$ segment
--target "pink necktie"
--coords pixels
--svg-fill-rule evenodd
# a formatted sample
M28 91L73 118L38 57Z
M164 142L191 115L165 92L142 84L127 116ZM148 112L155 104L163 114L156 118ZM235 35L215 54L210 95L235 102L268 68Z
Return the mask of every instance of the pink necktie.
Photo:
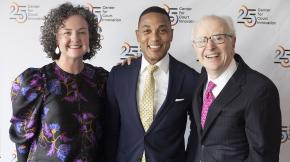
M201 116L201 125L203 129L205 124L205 123L208 111L210 106L214 100L215 98L212 92L213 89L216 85L212 82L210 81L208 84L205 94L203 101Z

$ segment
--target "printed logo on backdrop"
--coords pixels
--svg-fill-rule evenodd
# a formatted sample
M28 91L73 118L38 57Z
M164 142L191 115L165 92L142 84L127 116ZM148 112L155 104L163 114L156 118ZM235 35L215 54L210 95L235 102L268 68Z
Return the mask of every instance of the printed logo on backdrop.
M276 23L276 22L270 19L268 15L272 12L270 8L248 8L247 6L243 5L242 5L238 11L239 16L238 14L237 23L245 24L244 25L249 28L253 27L257 25L263 24L268 25L275 25Z
M125 59L131 56L141 56L142 54L138 45L131 45L127 42L124 42L121 48L120 59Z
M281 143L286 143L289 139L290 141L290 126L282 126L281 129L282 129L281 134Z
M94 6L94 5L90 3L86 3L85 7L87 8L93 13L97 16L99 23L104 22L120 22L123 20L120 18L116 17L116 15L119 15L117 14L115 15L114 12L116 9L116 7L114 6Z
M42 17L44 16L40 16L39 12L40 8L40 6L38 5L25 4L21 4L14 2L13 1L10 5L10 15L9 19L10 19L17 22L18 23L24 23L31 20L41 20L43 19Z
M171 7L165 4L164 3L164 8L168 13L170 17L172 27L173 26L174 26L179 23L192 23L195 21L190 17L192 8L190 7Z
M290 57L290 51L289 49L285 49L283 46L279 45L278 45L275 51L274 63L279 64L283 67L285 68L289 68L290 66L290 61L289 63Z

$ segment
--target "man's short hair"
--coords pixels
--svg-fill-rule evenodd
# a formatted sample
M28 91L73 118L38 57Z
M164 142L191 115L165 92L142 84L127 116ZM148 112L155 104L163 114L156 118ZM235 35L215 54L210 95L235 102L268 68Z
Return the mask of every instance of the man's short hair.
M156 6L152 6L148 8L143 11L139 17L138 23L138 27L140 22L140 21L142 17L143 16L149 13L159 13L164 15L169 19L167 20L171 23L170 17L166 10L160 7Z

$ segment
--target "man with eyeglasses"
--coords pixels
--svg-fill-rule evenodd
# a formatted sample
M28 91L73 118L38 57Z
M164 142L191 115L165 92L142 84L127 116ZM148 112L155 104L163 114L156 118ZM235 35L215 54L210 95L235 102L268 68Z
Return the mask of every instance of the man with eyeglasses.
M197 87L193 102L193 117L195 121L192 126L197 128L197 138L194 132L189 136L187 155L187 162L279 162L281 122L281 114L278 91L276 87L270 79L258 72L251 69L235 51L236 36L231 18L212 15L202 18L194 24L193 33L193 46L196 52L198 60L203 66Z

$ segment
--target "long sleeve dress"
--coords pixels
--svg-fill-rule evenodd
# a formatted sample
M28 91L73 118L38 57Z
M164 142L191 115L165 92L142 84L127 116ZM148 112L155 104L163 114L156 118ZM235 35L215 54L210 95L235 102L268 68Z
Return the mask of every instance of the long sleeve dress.
M26 161L32 162L36 161L71 162L96 162L100 161L103 129L102 126L103 111L105 107L105 88L108 72L102 68L93 66L89 64L85 64L84 69L78 74L71 74L64 71L55 63L51 63L40 68L30 68L26 70L15 79L12 86L11 95L13 111L13 115L11 119L10 136L11 140L16 144L17 157L19 162Z

